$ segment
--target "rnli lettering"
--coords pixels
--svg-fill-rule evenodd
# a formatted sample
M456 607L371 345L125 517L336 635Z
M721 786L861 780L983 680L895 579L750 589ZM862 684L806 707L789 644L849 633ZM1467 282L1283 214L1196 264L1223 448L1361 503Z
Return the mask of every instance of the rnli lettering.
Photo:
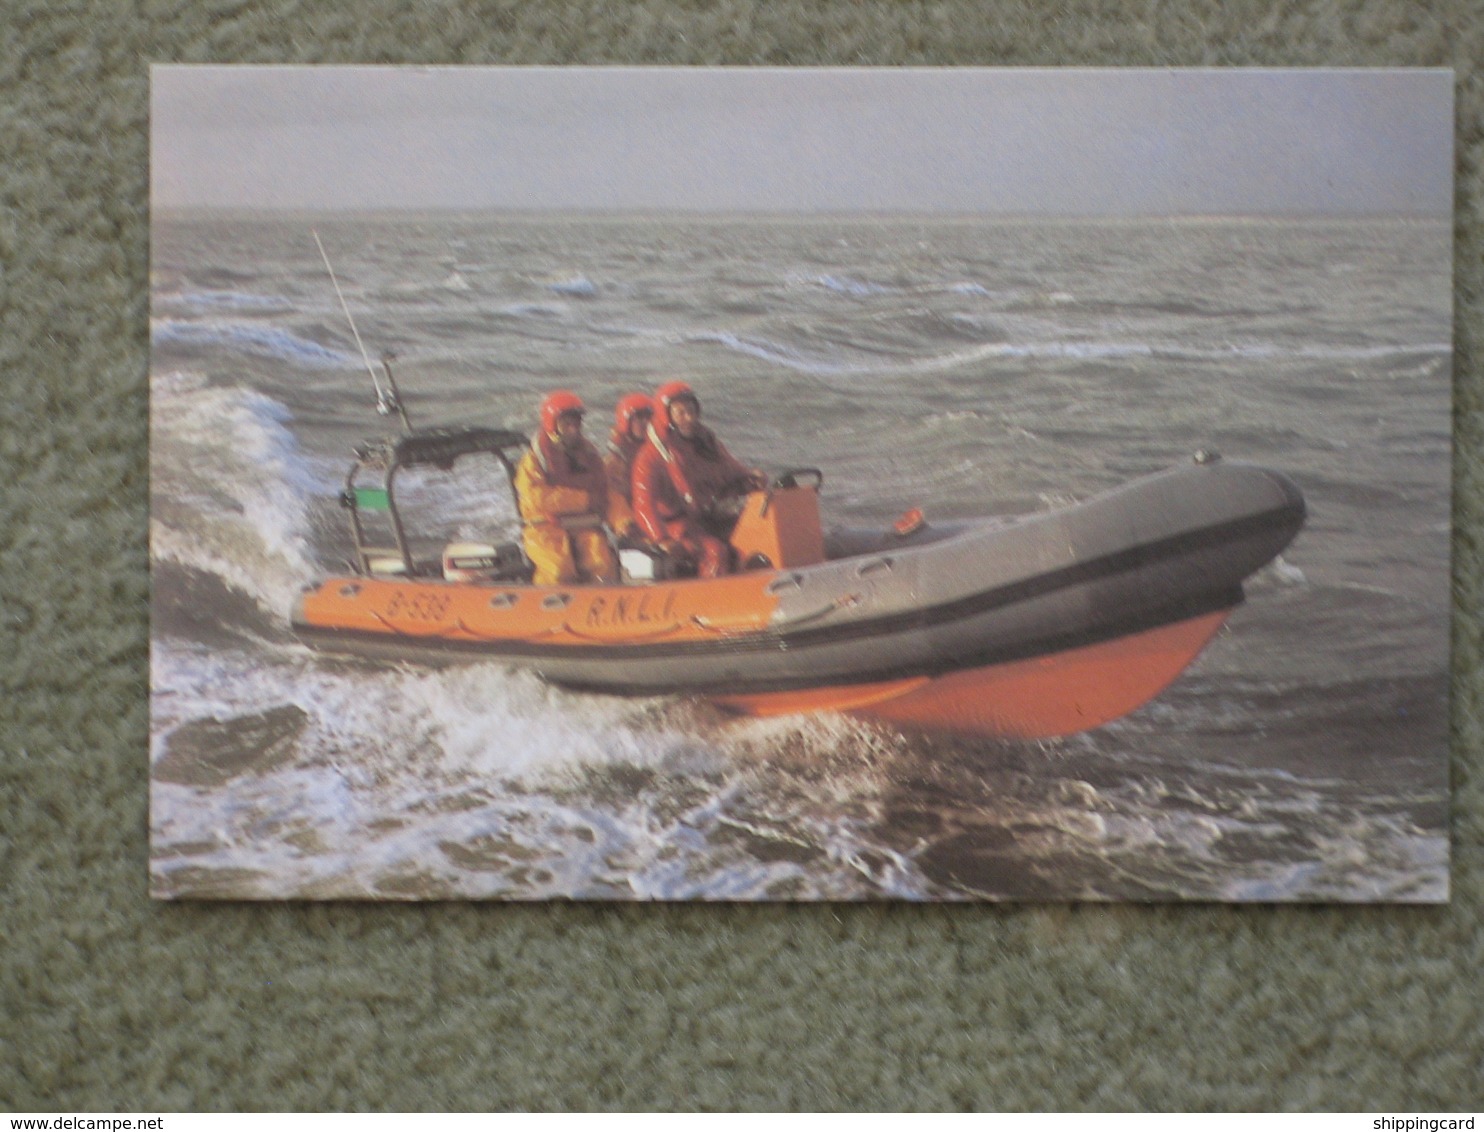
M423 621L441 621L445 619L449 605L449 599L447 595L419 592L409 593L399 590L393 593L387 602L385 616L389 618L407 619Z
M675 592L671 590L665 593L662 599L654 593L646 592L638 596L595 597L586 609L585 625L589 628L637 626L659 623L670 624L674 621Z

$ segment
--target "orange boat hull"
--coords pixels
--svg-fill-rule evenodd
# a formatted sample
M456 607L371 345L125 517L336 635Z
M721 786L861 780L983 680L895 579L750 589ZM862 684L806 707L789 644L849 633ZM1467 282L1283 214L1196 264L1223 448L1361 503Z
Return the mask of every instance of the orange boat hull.
M833 709L900 726L1023 738L1053 737L1098 727L1141 706L1171 683L1211 639L1243 596L1242 583L1290 543L1307 514L1299 488L1278 472L1209 460L1147 476L1065 508L1018 518L917 531L904 541L874 533L821 562L821 544L795 536L818 528L811 487L757 496L751 558L785 563L715 579L665 579L622 585L535 586L512 577L464 578L414 563L404 546L396 557L401 576L378 575L363 547L363 573L325 580L301 594L291 621L310 644L399 661L508 663L568 689L623 695L695 695L753 716ZM436 463L488 439L441 432L399 441L418 460Z
M1103 725L1142 706L1173 682L1218 632L1229 615L1229 608L1112 640L1029 659L956 672L938 677L730 697L712 697L717 704L742 714L769 716L816 710L835 710L918 729L984 734L1007 738L1050 738Z

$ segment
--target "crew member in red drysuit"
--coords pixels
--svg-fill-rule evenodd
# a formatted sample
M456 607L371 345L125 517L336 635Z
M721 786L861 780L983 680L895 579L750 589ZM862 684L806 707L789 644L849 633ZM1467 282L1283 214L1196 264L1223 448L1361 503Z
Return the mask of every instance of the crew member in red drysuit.
M608 453L604 460L608 483L608 525L622 545L644 539L632 510L632 470L634 459L647 443L648 430L653 416L653 402L647 394L631 393L621 398L616 405L614 425L608 443Z
M701 406L691 386L677 380L660 387L654 398L655 418L649 429L648 442L634 459L632 482L632 506L640 531L668 555L693 562L700 578L717 578L733 570L731 549L725 541L734 522L714 514L715 504L724 496L743 490L762 490L768 481L762 472L744 465L730 454L711 429L701 424Z

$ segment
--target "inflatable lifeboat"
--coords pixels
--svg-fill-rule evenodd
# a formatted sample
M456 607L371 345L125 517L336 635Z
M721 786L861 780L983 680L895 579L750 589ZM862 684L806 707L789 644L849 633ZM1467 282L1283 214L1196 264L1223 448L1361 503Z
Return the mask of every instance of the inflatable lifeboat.
M350 570L307 588L293 610L293 629L315 647L399 661L496 662L528 670L565 688L625 696L693 695L750 716L835 709L910 728L968 731L1017 738L1053 737L1100 726L1148 702L1185 670L1243 598L1243 582L1286 548L1305 520L1305 502L1293 482L1280 473L1207 455L1055 511L973 522L930 524L914 511L883 532L822 532L818 499L822 475L805 469L777 476L769 490L745 496L731 540L742 572L716 580L667 577L662 564L637 550L623 550L624 582L616 585L535 586L519 544L434 543L424 556L409 538L396 499L397 474L415 465L448 470L467 456L493 456L510 476L526 437L502 430L471 427L422 431L361 445L342 494L356 551ZM385 530L379 546L367 532Z

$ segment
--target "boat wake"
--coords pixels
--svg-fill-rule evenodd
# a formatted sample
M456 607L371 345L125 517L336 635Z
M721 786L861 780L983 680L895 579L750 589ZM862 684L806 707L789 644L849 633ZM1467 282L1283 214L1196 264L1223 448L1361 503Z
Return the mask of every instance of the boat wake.
M336 660L313 653L284 633L283 614L315 567L313 502L338 492L339 464L311 458L295 441L287 408L269 396L176 370L154 377L152 563L156 599L151 662L152 882L157 895L242 898L323 897L614 896L626 898L924 895L922 877L868 832L884 765L901 738L840 716L739 722L703 704L676 698L622 699L571 694L495 663L417 670ZM437 492L409 483L409 494L435 506Z
M622 700L571 695L495 665L418 672L326 664L289 645L266 656L156 642L154 659L152 819L154 891L164 896L449 898L487 896L673 899L891 895L920 899L927 888L908 856L882 844L872 829L900 738L841 717L735 722L693 703L669 699Z

